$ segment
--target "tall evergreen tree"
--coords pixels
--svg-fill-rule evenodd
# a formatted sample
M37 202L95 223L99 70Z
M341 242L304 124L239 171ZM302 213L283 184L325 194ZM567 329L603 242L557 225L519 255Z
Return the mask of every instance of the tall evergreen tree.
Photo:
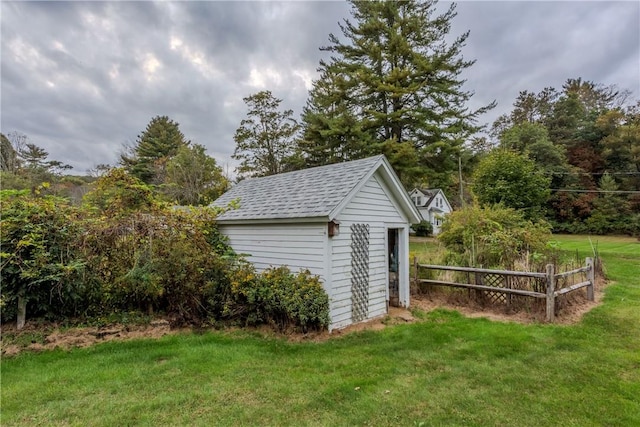
M313 159L312 147L321 152L336 148L324 148L328 144L335 146L336 141L325 139L326 134L352 135L364 132L371 140L369 149L365 150L350 146L354 139L345 138L343 152L358 151L362 155L384 152L391 153L392 162L403 181L408 184L424 175L428 178L443 178L442 172L449 172L457 168L457 158L465 140L479 129L475 122L482 113L492 108L494 104L470 112L465 104L473 94L462 89L464 81L459 75L475 62L463 59L461 52L469 33L465 33L448 43L445 39L451 28L451 21L456 15L454 3L441 15L435 14L437 0L375 1L351 0L353 22L346 19L341 28L345 41L332 34L329 38L330 45L321 49L333 54L328 62L321 62L322 77L314 85L309 103L314 114L303 115L305 130L305 154ZM326 78L334 79L340 84L326 84ZM312 132L320 121L322 132ZM332 92L323 94L322 85ZM353 117L358 119L350 126ZM432 183L441 185L447 182Z
M166 165L169 159L176 155L181 147L191 144L179 129L179 124L165 116L156 116L150 121L145 130L137 137L135 145L131 148L129 153L122 153L120 157L120 163L129 173L148 184L160 184L164 181Z
M282 100L274 97L270 91L262 91L243 99L249 110L246 118L242 120L240 126L236 131L234 137L236 148L232 158L241 161L236 170L240 177L258 177L272 175L288 171L294 167L295 149L294 141L299 129L299 124L292 118L293 110L279 111Z
M366 131L355 110L354 106L346 101L349 96L348 91L350 84L345 77L326 68L326 64L322 63L323 70L320 79L315 82L302 115L304 126L302 135L298 143L298 149L303 153L305 166L310 167L341 162L363 158L372 153L371 143L373 139L370 133Z

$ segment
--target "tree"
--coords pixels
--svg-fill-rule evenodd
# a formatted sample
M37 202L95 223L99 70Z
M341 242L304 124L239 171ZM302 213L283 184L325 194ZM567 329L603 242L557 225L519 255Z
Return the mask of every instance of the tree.
M179 124L165 116L156 116L150 121L145 130L137 138L134 146L127 149L120 156L120 164L134 176L148 184L161 184L164 180L166 165L170 158L176 155L180 147L186 146L190 144L179 128Z
M282 100L274 97L270 91L262 91L242 99L248 108L247 118L243 119L234 136L236 147L232 158L240 161L240 165L235 169L241 177L259 177L277 174L292 169L292 162L295 157L295 149L294 140L299 130L299 126L295 120L291 118L292 110L278 111Z
M4 172L15 173L20 165L17 151L13 146L11 142L4 134L0 134L0 170Z
M303 116L307 146L324 147L327 143L322 137L333 132L339 135L352 134L356 131L367 133L371 141L369 150L362 150L361 156L383 152L404 153L391 163L406 184L417 180L425 174L435 186L445 184L450 173L456 169L458 156L467 137L481 129L474 123L482 113L493 107L494 103L474 111L469 111L465 104L473 94L462 89L465 80L460 79L460 73L475 63L462 58L461 52L469 33L465 33L448 44L446 37L450 31L452 19L456 16L455 5L451 5L442 15L435 15L437 1L420 1L416 0L385 2L351 0L353 22L347 20L340 26L346 42L333 35L329 36L330 46L320 48L333 54L328 62L321 62L322 78L314 83L309 104L316 107L313 115ZM324 132L309 133L320 119L325 110ZM346 138L344 151L352 152L351 140ZM397 150L389 147L389 144L408 144ZM357 126L348 126L355 115ZM338 120L336 115L342 115L344 120ZM331 78L336 84L326 83Z
M548 214L557 231L583 232L586 219L591 216L597 196L593 193L582 191L598 189L598 179L609 170L622 190L640 190L640 174L634 175L638 162L634 163L634 107L625 107L630 91L618 89L615 85L604 85L576 78L566 80L561 89L547 88L538 93L523 91L519 95L510 114L501 116L493 125L492 136L500 141L502 147L511 148L528 155L552 178L551 188L571 190L554 192L548 202ZM635 201L633 195L629 198L632 210L640 207L640 197Z
M18 132L11 132L6 137L2 134L2 169L2 188L23 189L29 188L33 190L37 188L44 182L50 182L58 180L62 172L66 170L72 169L72 167L56 160L52 160L48 159L49 154L46 150L31 142L26 135ZM49 192L53 189L48 186L44 191Z
M166 168L166 175L165 182L162 187L162 192L171 199L182 205L207 205L221 195L228 188L228 181L223 175L222 170L217 164L214 158L207 155L204 146L197 144L180 147L176 155L168 161Z
M325 68L321 77L315 83L302 115L304 126L302 136L298 143L298 147L303 154L305 165L310 167L336 163L358 159L373 154L372 147L373 138L370 133L366 131L354 108L346 102L348 82L345 77Z
M74 299L79 298L82 286L79 273L82 269L82 262L77 260L74 244L81 234L78 220L78 211L72 207L63 199L43 194L44 185L32 192L11 190L0 191L2 207L0 242L1 248L0 257L2 272L2 294L0 301L4 306L2 312L3 320L16 318L18 330L24 326L28 307L31 314L36 316L46 314L55 306L59 313L74 313Z
M473 175L472 190L477 197L481 205L502 204L507 207L526 211L527 218L534 218L540 215L540 209L544 204L549 196L549 187L550 179L544 176L536 166L534 161L513 151L497 148L480 161Z
M625 111L618 109L609 111L598 118L596 122L598 129L602 131L605 136L601 141L604 156L610 169L622 172L631 172L640 174L640 101L638 104L629 108ZM637 182L638 186L633 189L640 190L640 182Z
M618 193L619 187L614 178L609 174L604 174L601 179L599 184L599 188L601 192L598 197L593 203L594 207L590 217L586 221L586 225L589 231L598 234L605 234L615 232L623 232L627 231L634 232L638 231L627 229L628 225L625 220L630 213L630 208L629 203Z
M85 206L95 210L100 214L106 217L126 217L135 212L148 213L158 209L158 203L151 188L136 177L130 174L124 168L114 168L94 182L90 191L84 195L83 200Z

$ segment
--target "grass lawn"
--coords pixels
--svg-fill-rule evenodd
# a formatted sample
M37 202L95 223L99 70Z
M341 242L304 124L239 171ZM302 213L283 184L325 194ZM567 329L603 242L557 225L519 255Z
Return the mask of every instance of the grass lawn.
M464 317L456 312L443 310L419 314L421 322L344 335L325 342L294 343L249 332L213 332L168 336L161 339L102 344L86 349L25 354L1 360L1 426L240 425L384 425L619 426L640 425L640 244L632 240L598 238L598 250L614 283L607 288L604 303L587 314L581 323L572 326L502 323ZM591 252L587 237L558 236L563 249Z

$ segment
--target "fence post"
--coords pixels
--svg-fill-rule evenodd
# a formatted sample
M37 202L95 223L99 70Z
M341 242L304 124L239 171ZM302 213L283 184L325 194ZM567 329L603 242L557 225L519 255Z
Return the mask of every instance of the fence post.
M547 264L546 269L547 279L546 314L546 322L553 322L555 317L555 273L553 264Z
M590 301L594 301L595 297L594 298L595 275L595 266L593 258L587 256L586 260L586 264L588 268L587 275L587 280L591 283L587 287L587 299Z

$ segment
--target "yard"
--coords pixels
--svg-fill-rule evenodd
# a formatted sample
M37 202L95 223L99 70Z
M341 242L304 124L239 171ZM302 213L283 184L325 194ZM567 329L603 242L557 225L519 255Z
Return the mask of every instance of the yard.
M23 354L1 360L2 426L70 425L95 426L128 425L499 425L537 426L640 425L640 243L630 238L597 238L597 246L612 284L607 287L603 303L591 311L576 325L523 324L465 317L457 312L440 309L426 313L415 311L420 322L336 336L330 340L294 342L256 332L210 332L173 335L156 340L141 340L103 344L84 349ZM562 248L586 256L592 251L587 237L559 236ZM411 244L412 253L431 248L431 241Z

